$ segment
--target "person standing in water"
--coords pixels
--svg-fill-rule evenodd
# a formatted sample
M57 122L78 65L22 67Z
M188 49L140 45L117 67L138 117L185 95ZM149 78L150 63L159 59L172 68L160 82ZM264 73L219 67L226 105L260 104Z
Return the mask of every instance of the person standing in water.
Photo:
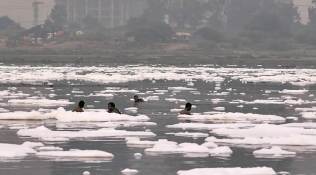
M121 113L116 107L115 103L111 102L109 103L108 104L108 113L114 113L121 114Z
M78 104L78 105L74 110L73 108L73 112L84 112L84 110L85 102L81 100Z
M192 104L190 103L186 103L185 107L186 108L179 113L182 115L191 115Z

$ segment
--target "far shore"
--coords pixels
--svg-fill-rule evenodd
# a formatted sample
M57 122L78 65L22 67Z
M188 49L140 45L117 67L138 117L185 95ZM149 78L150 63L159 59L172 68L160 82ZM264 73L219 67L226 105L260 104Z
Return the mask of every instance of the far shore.
M243 50L223 49L202 49L190 47L190 45L182 44L165 44L158 47L116 47L107 48L109 47L93 47L61 48L49 48L41 47L19 48L0 48L0 62L6 64L89 64L143 64L217 64L221 65L234 64L239 65L266 64L279 64L286 65L289 67L316 65L316 49L297 49L282 51L260 50L253 50L247 49Z

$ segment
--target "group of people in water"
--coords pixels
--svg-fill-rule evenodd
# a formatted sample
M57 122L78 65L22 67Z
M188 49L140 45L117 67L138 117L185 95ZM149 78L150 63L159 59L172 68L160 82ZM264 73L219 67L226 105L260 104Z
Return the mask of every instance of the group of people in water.
M107 112L110 113L122 114L116 107L115 103L113 102L109 102L108 104L108 108ZM192 104L190 103L186 103L185 108L181 111L180 112L181 115L191 115ZM72 110L74 111L72 112L84 112L84 110L85 102L81 100L78 104L76 108ZM138 95L134 95L134 102L137 106L137 104L145 102L145 100L141 98L140 99Z

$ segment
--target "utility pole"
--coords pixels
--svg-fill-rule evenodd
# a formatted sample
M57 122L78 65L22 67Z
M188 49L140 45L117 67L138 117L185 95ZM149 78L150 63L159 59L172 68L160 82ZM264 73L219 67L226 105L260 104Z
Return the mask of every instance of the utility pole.
M44 4L45 3L35 0L34 0L32 4L33 10L33 26L37 26L39 23L39 17L40 5Z

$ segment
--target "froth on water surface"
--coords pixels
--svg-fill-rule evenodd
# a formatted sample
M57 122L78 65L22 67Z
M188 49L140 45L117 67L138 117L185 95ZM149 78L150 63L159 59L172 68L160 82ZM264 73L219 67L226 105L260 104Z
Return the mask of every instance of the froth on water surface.
M5 152L0 152L0 174L62 175L67 174L81 175L85 170L93 174L104 174L115 175L136 170L141 175L188 175L215 172L222 174L232 172L242 174L249 171L259 174L271 175L281 171L293 174L310 174L316 172L314 164L316 160L316 127L313 122L315 118L315 97L316 73L315 69L294 68L271 68L259 67L204 65L176 66L150 65L92 66L85 65L81 67L69 66L18 66L1 64L0 69L0 108L0 131L2 149L10 147L12 155L5 157ZM126 114L120 115L108 114L106 108L110 101L116 102L116 107ZM70 112L81 99L86 102L85 113L79 114ZM188 101L194 105L190 116L177 115ZM40 142L42 146L30 146L22 145L25 141ZM146 102L134 104L133 95L137 95ZM142 155L135 159L135 154ZM15 148L22 152L15 152ZM14 152L21 154L14 156Z

